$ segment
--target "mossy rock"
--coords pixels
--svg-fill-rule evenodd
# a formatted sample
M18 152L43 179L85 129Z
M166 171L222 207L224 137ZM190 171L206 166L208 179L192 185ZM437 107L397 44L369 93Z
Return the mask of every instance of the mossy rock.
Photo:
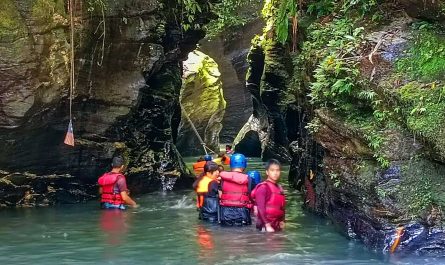
M439 83L425 84L415 81L413 81L401 87L398 91L398 95L402 106L402 110L408 129L412 131L415 135L419 136L432 145L439 154L443 161L445 161L445 86Z
M67 24L64 0L35 0L31 7L31 15L35 25L43 30L55 27L56 25L63 24Z
M421 24L418 29L412 32L414 36L412 40L409 43L409 47L406 51L404 57L398 60L396 65L398 71L408 75L411 78L429 82L438 79L443 80L445 75L445 35L433 27L433 25L427 24Z
M0 39L4 42L12 42L20 38L26 37L26 30L27 32L26 26L19 12L16 8L14 1L10 0L2 0L0 3Z
M222 128L222 121L227 103L224 99L220 74L217 63L211 58L202 52L195 51L189 54L189 58L186 62L186 70L184 76L183 85L180 98L182 106L196 128L200 136L207 145L214 150L219 151L219 134ZM177 145L182 154L193 155L202 153L202 149L201 144L183 113L182 121L179 130Z

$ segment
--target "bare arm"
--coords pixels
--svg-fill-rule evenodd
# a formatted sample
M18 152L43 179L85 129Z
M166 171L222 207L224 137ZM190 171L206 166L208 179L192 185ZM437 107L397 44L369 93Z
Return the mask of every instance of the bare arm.
M136 208L138 207L135 201L129 196L127 191L124 191L120 192L120 194L123 200L126 204L132 206L130 207Z

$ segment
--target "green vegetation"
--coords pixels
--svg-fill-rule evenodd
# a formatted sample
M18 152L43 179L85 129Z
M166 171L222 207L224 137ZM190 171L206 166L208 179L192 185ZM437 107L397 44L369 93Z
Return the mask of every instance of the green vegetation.
M87 0L86 3L87 7L87 11L91 13L97 13L102 15L108 8L107 3L103 0Z
M245 0L241 1L237 0L226 0L212 5L211 10L217 17L217 19L213 20L208 24L206 26L206 37L211 39L219 34L224 30L244 25L250 21L254 19L259 17L259 12L260 8L257 8L262 5L263 0Z
M197 17L202 11L201 5L195 0L179 0L179 4L181 5L182 11L181 16L182 14L182 26L185 31L186 31L192 28L197 29L201 26L200 25L195 23L195 21Z
M297 0L266 0L262 12L263 16L266 20L267 26L266 24L265 32L274 31L276 40L282 44L285 44L289 39L289 26L292 25L292 29L293 35L297 34L296 33L296 29L298 20L297 15ZM294 42L296 37L297 36L292 36ZM289 22L292 20L292 23Z
M420 158L412 161L402 167L402 173L404 177L396 189L396 199L406 206L405 210L409 216L417 216L427 211L429 207L436 206L445 205L445 186L443 186L443 177L445 173L442 168L426 160Z
M319 0L317 1L310 1L307 12L312 15L319 17L327 16L334 13L349 14L353 14L358 13L361 17L368 13L374 12L377 6L378 2L377 0Z
M433 144L440 153L441 157L445 157L445 85L433 82L433 83L425 85L418 82L414 81L405 85L401 88L398 91L402 106L402 113L406 119L406 125L412 132Z
M36 0L33 5L32 8L31 13L33 17L37 22L42 24L43 25L48 24L46 23L52 24L53 19L53 15L56 13L60 15L65 15L65 7L64 0Z
M2 0L0 3L0 39L4 40L8 40L8 38L15 39L26 35L26 29L21 17L12 0Z
M397 63L397 69L399 72L406 73L411 78L418 79L422 81L429 82L438 79L444 79L445 71L445 36L433 25L423 22L414 25L414 39L411 41L410 46L404 58L400 59Z
M375 91L371 89L368 81L363 79L360 74L358 58L360 58L359 50L364 40L364 28L357 25L356 21L350 18L336 18L328 23L312 23L307 29L307 40L301 44L301 53L297 55L295 60L296 67L294 87L299 87L300 78L312 72L312 76L307 85L294 93L308 94L311 104L318 108L328 108L347 121L348 125L360 134L374 152L374 156L383 168L389 166L389 161L382 150L386 142L384 132L391 124L389 111L385 107L381 98ZM300 91L308 89L308 91Z

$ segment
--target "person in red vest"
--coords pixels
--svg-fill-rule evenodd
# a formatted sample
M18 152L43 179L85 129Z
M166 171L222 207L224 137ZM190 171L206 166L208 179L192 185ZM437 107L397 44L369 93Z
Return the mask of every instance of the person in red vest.
M100 177L98 181L99 186L99 192L101 196L101 209L119 209L124 210L126 205L128 205L134 208L138 207L135 201L130 197L126 182L126 179L122 172L124 171L125 166L123 158L119 156L112 158L112 170L104 174Z
M286 201L283 189L278 183L281 172L281 164L276 159L272 159L267 162L266 169L267 180L257 185L251 193L251 197L254 201L257 217L256 226L260 231L273 232L282 230L284 228L285 214L285 205Z
M231 170L230 172L221 172L220 175L221 182L220 189L220 221L221 225L226 225L231 226L235 225L239 226L251 224L250 210L252 205L250 198L250 189L251 181L247 174L243 173L247 166L247 162L245 156L241 154L233 154L230 164Z

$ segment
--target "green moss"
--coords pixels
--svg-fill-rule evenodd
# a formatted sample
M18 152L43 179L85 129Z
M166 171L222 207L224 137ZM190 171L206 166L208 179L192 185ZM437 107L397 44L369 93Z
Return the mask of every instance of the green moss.
M396 199L404 205L405 205L405 209L411 217L416 217L423 214L432 206L438 206L441 208L445 208L445 186L443 185L443 177L445 173L444 167L426 160L419 158L419 159L411 161L401 167L403 176L400 183L397 187Z
M205 54L196 51L188 56L193 60L194 64L190 67L193 73L188 75L184 82L181 94L181 101L186 111L194 122L201 123L207 123L210 117L215 113L221 110L225 109L226 103L222 94L222 84L220 80L220 74L217 63L211 58Z
M2 0L0 3L0 39L3 41L11 41L21 37L26 37L26 27L17 9L16 9L14 1L10 0Z
M64 15L65 13L64 1L62 0L36 0L32 6L31 10L31 14L36 21L37 23L45 25L46 24L52 24L53 20L53 15L56 13L60 15Z
M435 29L433 29L425 24L422 24L418 30L414 34L414 39L410 42L410 46L404 57L397 62L397 70L400 72L406 73L409 77L428 82L437 79L443 79L445 72L445 37Z
M415 81L407 84L398 90L399 97L403 105L403 113L405 117L407 126L412 132L433 144L443 158L445 158L445 86L434 83L427 85Z

